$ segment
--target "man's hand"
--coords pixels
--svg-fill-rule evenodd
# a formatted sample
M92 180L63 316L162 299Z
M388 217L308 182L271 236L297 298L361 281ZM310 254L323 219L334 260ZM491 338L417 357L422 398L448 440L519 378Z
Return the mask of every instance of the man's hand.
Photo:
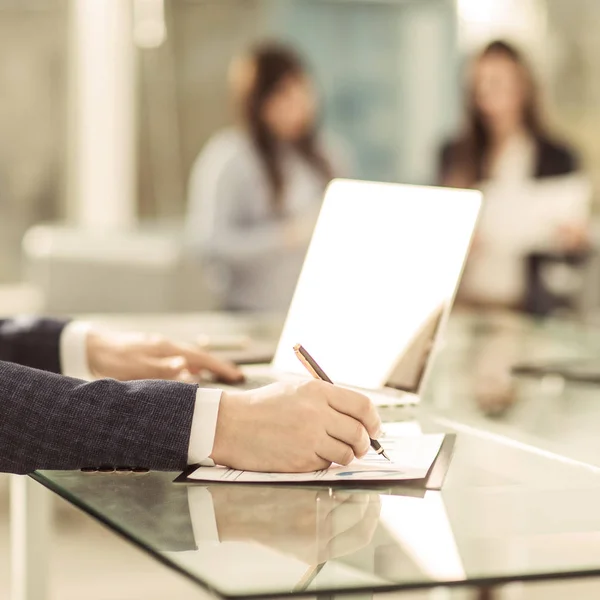
M149 379L188 380L193 376L200 376L207 372L219 379L228 382L238 382L243 380L243 374L235 365L216 358L192 344L175 342L159 336L153 335L129 333L105 333L91 331L87 338L87 352L90 371L97 377L106 377L124 381L128 380Z
M221 483L207 486L212 496L220 541L249 541L267 546L313 565L354 553L369 544L378 525L381 505L379 494L375 492L348 493L343 490L318 490L294 487L238 485Z
M347 466L355 457L360 457L367 453L370 443L369 437L377 437L382 423L372 402L364 395L319 381L313 380L299 384L279 383L247 392L224 392L221 399L212 457L216 463L240 470L274 472L306 472L328 468L333 462Z

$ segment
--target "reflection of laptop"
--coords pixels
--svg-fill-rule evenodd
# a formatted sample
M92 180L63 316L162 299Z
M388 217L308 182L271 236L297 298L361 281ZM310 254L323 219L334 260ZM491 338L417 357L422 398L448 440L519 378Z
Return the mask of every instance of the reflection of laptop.
M380 404L416 403L431 357L434 344L448 316L476 222L481 202L481 193L473 191L343 180L334 180L327 189L323 205L273 361L270 365L249 367L245 370L254 385L264 384L266 379L280 380L307 376L291 349L295 343L302 343L335 383L370 390L401 390L408 393L374 394L373 399Z

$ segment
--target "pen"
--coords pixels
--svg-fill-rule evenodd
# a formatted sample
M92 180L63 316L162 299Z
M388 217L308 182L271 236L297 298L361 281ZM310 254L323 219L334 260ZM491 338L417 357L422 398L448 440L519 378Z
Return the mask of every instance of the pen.
M301 344L296 344L293 349L297 357L310 374L316 379L322 380L322 381L333 384L332 380L328 377L325 373L312 357ZM370 439L371 448L379 455L383 456L389 461L391 460L386 454L383 448L378 441L374 439Z

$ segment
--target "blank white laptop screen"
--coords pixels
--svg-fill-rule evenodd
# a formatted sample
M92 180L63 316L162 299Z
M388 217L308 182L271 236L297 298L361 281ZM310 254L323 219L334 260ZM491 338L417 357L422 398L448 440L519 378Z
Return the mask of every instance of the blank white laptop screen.
M476 222L482 195L475 191L342 180L336 180L328 187L323 205L296 289L273 363L278 371L306 374L292 351L293 344L302 343L334 382L374 390L385 385L399 360L433 318L437 323L443 311L451 305Z

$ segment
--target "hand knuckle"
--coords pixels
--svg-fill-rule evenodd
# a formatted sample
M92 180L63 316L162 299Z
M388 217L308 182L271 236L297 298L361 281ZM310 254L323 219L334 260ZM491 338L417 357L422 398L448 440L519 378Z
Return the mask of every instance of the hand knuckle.
M151 339L151 343L157 348L159 349L163 348L166 343L166 338L160 335L153 335Z
M268 385L268 387L272 389L274 393L279 393L284 396L294 396L297 390L293 383L286 382L279 382Z
M312 396L317 395L322 391L322 383L316 380L310 380L303 383L302 386L303 391Z
M364 426L360 422L356 422L353 426L352 441L356 444L360 444L364 439Z
M368 435L369 434L365 435L364 436L360 444L361 455L365 455L369 451L370 445L370 439Z
M179 347L170 340L164 337L160 343L160 346L164 352L177 352L181 351L181 348Z
M345 465L347 465L351 463L354 458L354 453L351 448L347 447L343 452L340 458L340 464Z
M363 396L362 399L361 408L362 412L362 416L366 419L372 416L373 412L373 405L371 401L367 396Z
M304 423L310 425L310 430L306 434L316 434L320 428L321 421L319 408L316 404L309 402L305 402L302 406L302 419Z
M371 445L367 442L363 443L361 443L357 450L356 456L359 458L363 458L368 453L370 446Z

